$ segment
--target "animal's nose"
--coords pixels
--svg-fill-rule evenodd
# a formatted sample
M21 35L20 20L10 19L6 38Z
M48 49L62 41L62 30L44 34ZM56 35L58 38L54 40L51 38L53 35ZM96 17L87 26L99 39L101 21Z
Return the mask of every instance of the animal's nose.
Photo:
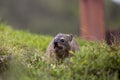
M56 41L54 41L54 45L57 46L58 44L58 42Z

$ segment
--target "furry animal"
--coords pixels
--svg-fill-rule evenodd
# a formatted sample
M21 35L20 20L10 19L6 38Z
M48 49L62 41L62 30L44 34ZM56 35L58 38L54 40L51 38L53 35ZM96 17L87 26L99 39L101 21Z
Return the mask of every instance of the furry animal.
M79 51L80 49L78 44L75 39L74 39L72 34L66 34L61 33L57 34L53 40L52 40L48 46L47 51L46 49L46 54L47 58L51 58L58 61L67 57L70 57L71 55L70 51L75 52L75 51Z

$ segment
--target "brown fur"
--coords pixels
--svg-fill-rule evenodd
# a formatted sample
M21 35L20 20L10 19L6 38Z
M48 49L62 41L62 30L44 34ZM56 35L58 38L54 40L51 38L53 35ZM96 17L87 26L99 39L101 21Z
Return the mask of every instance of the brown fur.
M51 58L56 61L60 61L58 60L63 59L67 57L70 57L71 55L70 51L75 52L75 51L79 51L80 50L79 46L76 41L71 34L66 34L60 33L57 35L56 36L50 43L47 48L46 53L47 58ZM61 43L61 39L64 39L63 43L62 41ZM55 42L56 40L56 44Z

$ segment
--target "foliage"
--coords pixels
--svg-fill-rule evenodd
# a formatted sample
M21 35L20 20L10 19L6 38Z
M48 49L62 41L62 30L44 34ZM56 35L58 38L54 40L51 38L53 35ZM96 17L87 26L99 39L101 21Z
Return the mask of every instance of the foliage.
M61 64L51 64L46 62L45 53L46 48L49 43L53 37L46 35L39 35L30 33L26 31L19 31L11 29L10 26L8 26L4 24L0 24L0 56L1 56L9 56L10 53L10 57L7 61L6 67L5 67L0 64L0 68L6 68L3 73L2 71L0 75L0 80L119 80L120 72L120 53L119 46L114 49L115 50L112 49L103 42L90 42L82 40L77 39L81 48L80 52L78 52L74 53L74 56L70 58L66 58ZM5 64L6 63L3 59L3 63ZM0 58L1 61L1 57Z

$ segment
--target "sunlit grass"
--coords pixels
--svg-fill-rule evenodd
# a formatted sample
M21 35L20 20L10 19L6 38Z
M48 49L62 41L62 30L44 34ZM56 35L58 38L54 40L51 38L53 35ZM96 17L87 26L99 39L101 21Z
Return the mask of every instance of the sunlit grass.
M20 30L21 31L15 30L4 24L0 24L0 73L0 80L119 80L118 78L120 71L120 51L119 46L114 49L116 50L111 49L108 45L103 42L90 42L79 39L77 39L78 42L80 46L80 52L78 52L74 53L74 57L68 58L62 63L58 65L54 64L49 64L44 60L46 60L45 55L45 51L49 43L52 39L53 38L52 36L44 35L39 35ZM3 63L1 60L3 56L8 56L5 61L3 59Z

